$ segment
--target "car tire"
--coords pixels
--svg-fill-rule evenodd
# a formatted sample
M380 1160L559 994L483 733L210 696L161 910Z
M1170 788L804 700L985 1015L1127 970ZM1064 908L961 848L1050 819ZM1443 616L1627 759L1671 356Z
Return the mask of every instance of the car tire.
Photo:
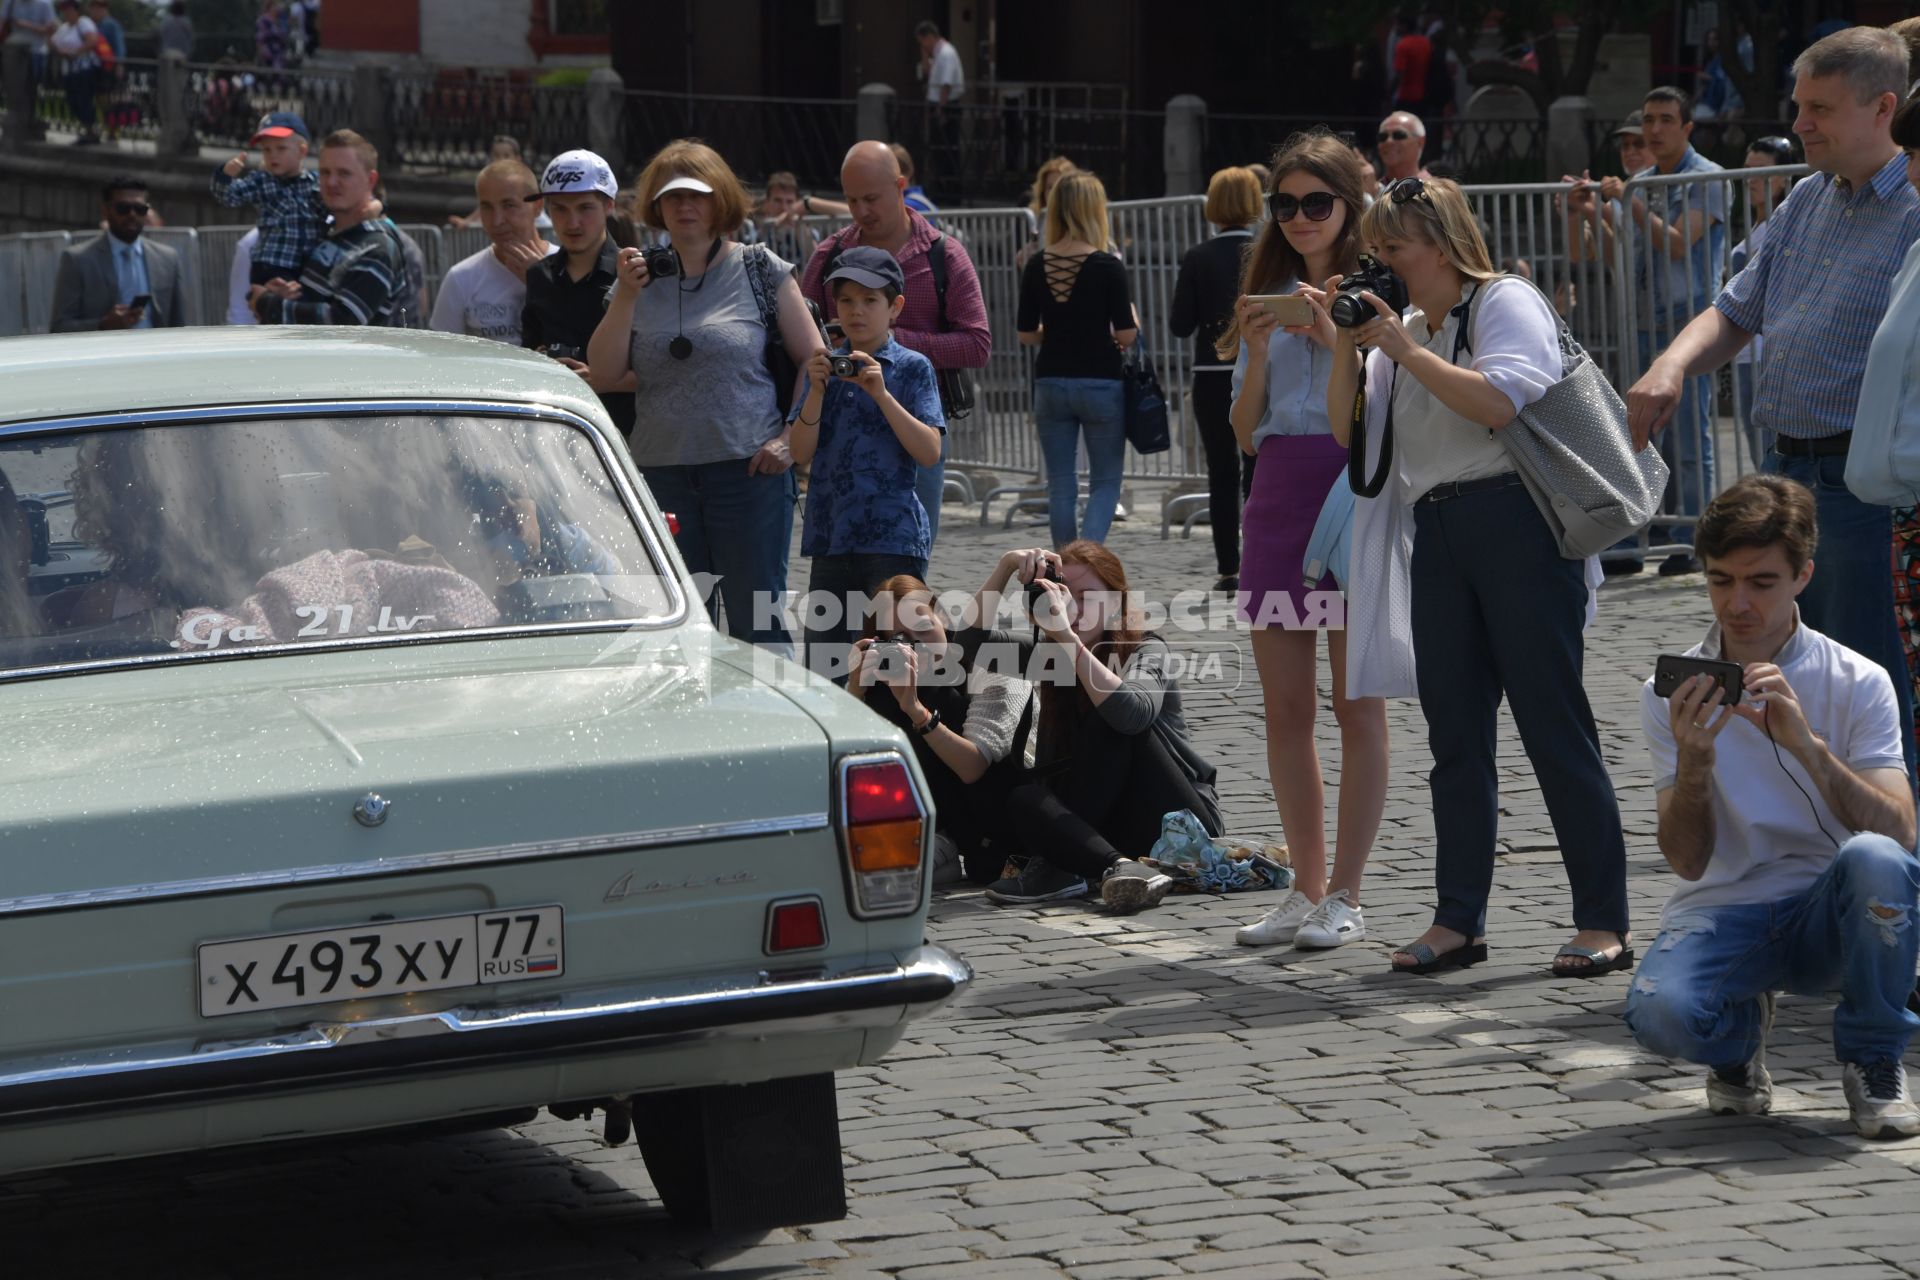
M635 1096L633 1121L637 1143L662 1202L676 1224L691 1230L718 1232L747 1231L841 1219L847 1215L833 1075L821 1074L739 1086L711 1086Z

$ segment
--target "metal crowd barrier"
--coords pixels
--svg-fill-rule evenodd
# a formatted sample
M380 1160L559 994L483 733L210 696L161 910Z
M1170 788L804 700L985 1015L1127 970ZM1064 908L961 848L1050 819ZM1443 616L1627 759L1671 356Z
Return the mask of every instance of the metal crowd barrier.
M1466 188L1498 268L1527 271L1562 311L1573 331L1623 391L1641 375L1647 361L1639 333L1645 327L1654 354L1671 340L1673 323L1651 316L1645 286L1648 268L1670 264L1628 211L1633 201L1677 189L1676 206L1714 206L1722 220L1704 236L1705 289L1687 271L1668 308L1690 316L1705 308L1731 273L1733 253L1773 205L1772 178L1792 180L1808 171L1799 166L1633 179L1624 186L1622 205L1609 220L1597 207L1583 219L1567 214L1565 184L1480 185ZM951 433L951 459L1035 483L1043 468L1032 422L1032 349L1019 346L1016 331L1021 269L1035 243L1033 221L1025 209L942 210L936 225L968 251L980 280L993 336L989 364L977 374L977 411ZM1190 527L1205 490L1203 453L1191 412L1191 344L1173 338L1166 327L1181 259L1208 234L1198 196L1114 203L1110 208L1115 247L1125 262L1146 349L1168 398L1174 444L1169 452L1141 457L1128 447L1126 475L1168 485ZM1672 492L1652 539L1638 553L1672 550L1707 498L1758 465L1759 443L1741 431L1746 404L1729 393L1738 380L1725 373L1707 387L1713 466L1676 466L1691 489ZM46 331L59 252L90 234L59 231L0 236L0 336ZM149 235L182 251L205 324L225 322L232 251L246 227L158 228ZM410 224L403 228L422 249L431 296L451 265L488 246L483 230ZM1671 427L1660 441L1674 463L1695 461L1698 450ZM809 218L808 229L817 240L843 224L841 220ZM1763 189L1757 214L1746 197L1749 179Z

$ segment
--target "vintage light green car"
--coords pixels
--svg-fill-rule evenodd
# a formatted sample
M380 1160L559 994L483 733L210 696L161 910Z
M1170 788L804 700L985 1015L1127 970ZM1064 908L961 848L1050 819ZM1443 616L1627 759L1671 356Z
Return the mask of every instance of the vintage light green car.
M965 962L923 941L933 818L925 782L900 734L827 683L715 632L620 439L586 386L556 362L479 340L395 331L265 329L38 336L0 344L0 861L0 1172L454 1120L479 1126L601 1110L612 1142L632 1129L668 1210L686 1222L738 1228L820 1220L845 1213L832 1072L873 1062L970 979Z

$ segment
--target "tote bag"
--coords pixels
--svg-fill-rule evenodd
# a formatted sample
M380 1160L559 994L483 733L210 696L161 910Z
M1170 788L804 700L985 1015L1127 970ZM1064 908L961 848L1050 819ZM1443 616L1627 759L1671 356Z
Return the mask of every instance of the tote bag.
M1123 364L1123 388L1126 436L1136 452L1144 455L1167 451L1170 447L1170 432L1168 408L1157 374L1142 350L1143 344L1136 342Z

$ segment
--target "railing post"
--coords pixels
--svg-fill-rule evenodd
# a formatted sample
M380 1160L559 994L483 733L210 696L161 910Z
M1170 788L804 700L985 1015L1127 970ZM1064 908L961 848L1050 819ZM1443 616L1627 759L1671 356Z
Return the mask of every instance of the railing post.
M176 49L163 50L157 65L155 85L156 107L160 132L158 147L161 156L192 155L196 146L193 128L189 75L186 54Z
M890 142L890 115L895 92L891 86L883 83L872 83L861 87L857 94L855 122L857 141L873 140Z
M1167 196L1199 194L1206 190L1206 176L1204 172L1204 137L1207 103L1197 95L1183 94L1172 98L1166 103L1163 152Z
M9 43L0 47L0 76L4 77L7 123L1 143L7 151L17 151L34 136L35 99L36 87L33 80L30 50L26 43Z
M586 104L589 148L606 161L616 175L626 173L624 117L626 104L624 80L615 70L603 67L594 69L589 75L586 90Z
M1583 96L1566 96L1555 100L1549 107L1546 158L1548 172L1540 179L1551 182L1566 174L1581 174L1592 162L1588 124L1593 111L1592 100Z
M380 156L383 168L398 174L401 163L390 122L389 99L392 90L388 69L378 65L359 64L353 68L353 95L351 116L359 132L372 144Z

